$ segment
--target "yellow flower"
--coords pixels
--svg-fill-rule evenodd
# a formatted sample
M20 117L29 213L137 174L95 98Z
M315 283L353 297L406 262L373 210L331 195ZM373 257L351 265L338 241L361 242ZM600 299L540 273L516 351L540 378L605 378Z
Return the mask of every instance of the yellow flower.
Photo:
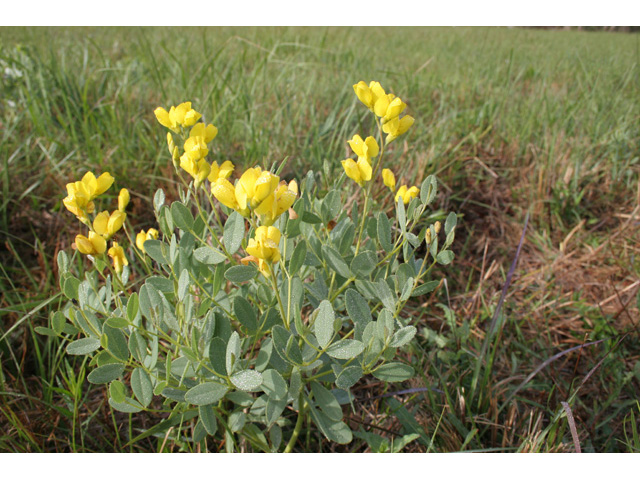
M279 177L268 171L262 171L260 167L256 167L247 169L240 178L235 187L235 196L240 209L250 208L258 211L263 201L267 200L268 202L273 201L269 197L273 195L279 183ZM267 210L271 206L269 202L262 210ZM266 212L258 212L259 214Z
M347 159L342 161L343 167L347 176L353 180L361 186L363 186L365 182L371 180L372 174L372 169L371 165L366 157L360 157L356 163L353 159Z
M401 118L397 117L389 121L382 126L383 131L388 134L386 138L386 143L389 143L399 136L407 132L414 122L414 118L408 115Z
M227 160L219 166L215 160L211 166L211 169L209 174L208 179L213 185L219 178L226 179L232 174L235 167L231 161Z
M288 185L285 181L281 181L274 193L265 199L255 211L260 217L261 223L268 226L273 224L275 220L292 206L297 196L297 182L291 181Z
M215 183L211 185L211 192L218 201L229 208L240 211L240 208L237 201L235 188L226 178L218 178ZM248 214L248 209L244 209L243 215Z
M101 236L95 232L91 231L89 234L88 238L83 235L77 235L75 239L76 248L80 253L88 255L96 255L103 254L106 249L106 240Z
M137 234L136 239L136 246L145 254L144 244L147 240L156 239L158 238L159 233L155 228L150 228L146 233L143 229Z
M118 273L120 273L125 265L128 265L129 263L124 253L123 247L119 246L117 242L112 242L112 247L108 249L108 254L112 259L115 271Z
M396 193L395 198L396 203L400 197L402 199L404 204L408 204L412 199L417 197L420 192L416 186L409 187L408 189L406 185L402 185Z
M214 125L210 124L205 126L205 123L198 123L191 129L189 137L200 137L204 138L205 143L209 143L217 136L218 130Z
M389 187L392 193L395 191L396 181L395 177L393 173L390 169L383 169L382 172L383 181L385 186Z
M261 226L256 229L254 238L250 239L246 250L248 254L258 259L259 270L266 276L270 276L270 270L269 266L273 263L277 263L281 257L278 245L280 241L281 235L280 231L276 227L270 226Z
M364 81L361 81L357 84L353 85L354 90L356 94L360 101L372 111L374 110L374 107L378 99L386 95L384 90L381 86L379 82L372 81L368 86Z
M207 161L203 158L198 160L191 158L185 153L180 158L180 166L195 179L195 187L198 188L201 184L208 176L210 172L211 168Z
M209 151L204 137L200 136L194 136L187 139L184 144L184 152L183 156L186 155L191 159L196 161L206 157Z
M130 196L129 192L126 188L122 188L119 194L118 199L118 210L122 211L123 213L130 200Z
M379 152L379 147L374 137L370 136L363 140L360 136L356 134L352 139L348 141L349 144L354 153L360 158L365 158L370 161L370 159L376 157Z
M86 218L87 213L92 213L94 209L93 199L105 192L114 183L114 178L107 172L105 172L97 178L92 172L87 172L80 181L73 182L66 185L68 195L63 201L64 206L79 218Z
M116 233L122 226L127 214L119 210L115 210L110 216L107 210L97 214L93 222L93 228L96 233L108 239Z
M177 133L180 133L180 127L189 127L195 125L202 115L191 108L191 102L184 102L176 107L173 105L168 113L164 108L160 107L156 108L154 112L159 123Z
M401 99L396 97L392 93L382 97L376 102L374 109L375 113L381 118L383 124L399 116L399 115L407 106Z

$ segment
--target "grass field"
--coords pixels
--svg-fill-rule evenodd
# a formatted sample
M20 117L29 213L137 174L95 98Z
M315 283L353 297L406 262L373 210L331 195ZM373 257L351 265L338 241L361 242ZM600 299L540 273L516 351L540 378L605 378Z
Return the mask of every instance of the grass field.
M132 193L131 222L141 229L153 226L151 194L162 185L171 199L174 174L153 109L190 99L219 130L214 158L249 166L288 159L286 175L313 168L323 180L340 173L347 142L363 119L351 86L361 80L377 80L405 99L416 122L404 143L393 144L403 179L417 185L427 174L436 174L442 185L436 207L460 213L455 263L443 271L449 279L444 287L406 308L420 332L405 356L420 374L408 384L385 386L371 378L353 388L359 401L348 422L362 433L348 451L368 451L367 431L392 439L411 432L420 436L403 451L575 451L640 452L640 264L635 255L640 252L640 36L636 34L492 28L0 28L0 407L0 451L176 451L185 447L161 436L128 442L158 419L110 412L104 390L86 383L87 363L64 355L65 342L36 334L35 327L48 325L48 312L60 306L55 255L72 244L77 222L62 206L65 184L86 170L109 171ZM310 431L298 446L299 451L333 451L337 448Z

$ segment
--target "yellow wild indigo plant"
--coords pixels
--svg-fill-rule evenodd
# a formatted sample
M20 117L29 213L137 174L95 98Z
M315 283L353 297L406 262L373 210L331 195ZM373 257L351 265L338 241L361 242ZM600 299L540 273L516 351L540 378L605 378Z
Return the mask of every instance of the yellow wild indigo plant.
M61 290L70 302L52 316L50 334L68 337L67 354L91 356L88 382L107 386L111 408L126 413L145 411L162 414L162 424L140 435L161 434L179 444L190 442L212 449L292 452L305 428L315 427L330 441L342 444L352 442L353 434L342 407L353 403L352 387L374 381L401 382L413 377L413 367L397 359L397 351L413 340L417 330L412 317L403 309L411 299L434 291L439 283L433 267L451 263L457 215L449 213L444 223L427 224L425 213L436 197L437 181L431 175L419 186L396 185L390 142L407 133L415 120L406 114L407 104L376 82L354 84L355 95L372 113L372 134L355 133L347 142L355 158L335 159L334 167L360 186L355 203L345 203L350 196L341 176L321 196L314 171L292 177L285 174L285 161L270 168L254 165L238 170L231 161L219 158L211 142L218 137L218 127L206 123L190 102L154 110L159 124L166 128L169 156L182 182L178 200L168 203L162 188L155 193L152 204L158 225L133 235L127 223L128 189L120 190L117 210L98 209L96 203L115 181L111 175L87 173L81 180L68 184L64 205L83 225L75 240L75 250L93 261L92 271L78 278L66 251L58 255ZM391 190L373 199L374 184Z

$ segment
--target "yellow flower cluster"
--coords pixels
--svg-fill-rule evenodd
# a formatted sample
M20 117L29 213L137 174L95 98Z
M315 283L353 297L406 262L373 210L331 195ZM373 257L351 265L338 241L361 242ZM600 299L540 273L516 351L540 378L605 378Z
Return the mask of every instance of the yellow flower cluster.
M107 241L121 229L126 218L126 214L124 211L130 200L130 195L127 189L121 189L118 196L118 209L110 213L106 210L96 214L91 222L89 217L95 210L94 200L109 189L114 182L114 178L107 172L97 177L91 172L87 172L80 181L73 182L66 185L68 195L63 201L64 206L90 229L88 236L78 234L75 239L76 248L80 253L88 255L103 255L107 249ZM124 265L128 265L123 249L114 241L107 254L113 259L115 270L119 273Z
M172 131L167 133L167 144L175 166L179 166L193 178L195 187L199 188L206 178L213 184L219 178L228 178L233 171L234 166L230 161L226 161L221 165L214 161L212 165L205 159L209 152L208 144L218 135L218 130L213 124L197 123L203 115L191 108L191 102L184 102L176 107L172 106L168 113L163 107L158 107L154 112L159 123ZM171 132L178 134L183 138L182 154L175 142ZM188 135L185 129L190 128Z
M243 258L243 263L250 261L257 263L259 269L265 276L269 277L271 273L270 268L271 264L279 262L281 257L278 245L281 238L281 233L276 227L270 226L261 226L256 229L254 238L250 239L246 250L250 257Z
M372 170L371 159L376 157L379 153L379 147L374 137L370 136L364 140L357 134L348 142L352 150L358 157L357 162L350 158L342 161L342 164L348 177L352 179L361 186L366 182L371 180L372 176Z
M409 189L406 185L402 185L397 191L395 189L396 185L396 181L395 176L390 169L383 169L382 174L383 182L391 191L393 193L395 192L394 200L397 202L399 198L402 198L404 204L408 204L412 199L417 197L420 192L417 186L411 186Z
M407 132L414 122L414 118L408 115L400 118L400 114L403 112L407 105L398 97L391 93L387 94L379 82L372 81L368 86L363 80L353 86L355 92L360 101L379 117L382 123L382 129L387 135L385 143L389 143L401 135Z
M276 175L268 171L264 171L259 167L253 167L246 170L234 185L227 178L219 177L212 185L211 190L213 195L224 205L239 212L242 216L249 217L252 210L258 217L262 225L270 226L286 211L293 205L298 193L297 183L293 180L288 184Z

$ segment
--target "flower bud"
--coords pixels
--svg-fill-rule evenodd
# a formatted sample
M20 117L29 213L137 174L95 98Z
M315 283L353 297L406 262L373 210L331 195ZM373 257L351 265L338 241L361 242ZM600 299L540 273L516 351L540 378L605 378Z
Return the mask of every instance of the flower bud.
M129 191L125 188L121 189L121 190L119 194L118 201L118 210L122 212L123 212L130 201L130 196Z

